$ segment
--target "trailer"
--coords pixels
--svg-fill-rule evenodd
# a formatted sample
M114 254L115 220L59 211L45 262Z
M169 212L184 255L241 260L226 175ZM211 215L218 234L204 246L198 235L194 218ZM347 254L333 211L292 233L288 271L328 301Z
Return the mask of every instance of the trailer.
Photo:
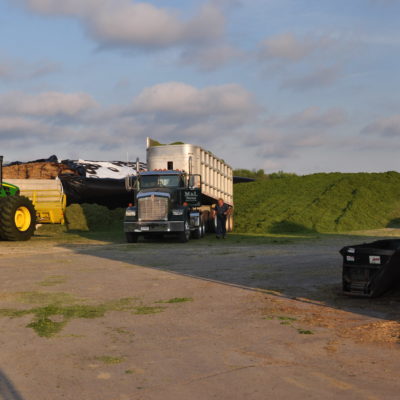
M220 197L233 209L233 170L227 163L199 146L188 144L161 145L148 137L147 142L147 171L133 176L128 176L126 180L126 188L133 193L131 206L127 208L124 223L124 230L128 242L136 242L139 236L145 236L171 234L177 234L182 242L188 241L190 237L202 238L207 230L212 230L214 226L214 220L212 216L212 208L217 202ZM231 231L233 227L233 216L231 212L227 219L227 230Z
M19 187L21 195L25 196L31 200L36 210L36 222L42 224L65 224L65 214L67 199L62 186L61 180L57 178L58 179L8 179L8 183L12 184Z

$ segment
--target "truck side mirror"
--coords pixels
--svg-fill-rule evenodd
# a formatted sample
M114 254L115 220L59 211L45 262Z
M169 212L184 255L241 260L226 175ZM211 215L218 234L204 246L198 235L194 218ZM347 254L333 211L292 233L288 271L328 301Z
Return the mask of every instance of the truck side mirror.
M201 188L201 179L200 175L191 175L189 178L189 187L192 188Z

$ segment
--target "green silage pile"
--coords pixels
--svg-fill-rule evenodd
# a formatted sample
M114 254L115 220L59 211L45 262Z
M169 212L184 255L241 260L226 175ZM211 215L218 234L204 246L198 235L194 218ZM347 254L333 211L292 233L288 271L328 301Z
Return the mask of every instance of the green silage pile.
M284 176L279 179L270 179L260 180L253 183L238 184L234 186L235 204L235 227L237 232L250 233L333 232L340 232L384 228L398 225L400 221L400 174L395 171L385 173L322 173L304 176Z
M66 208L66 225L68 230L73 231L106 231L118 229L122 231L122 225L125 209L121 208L111 210L106 207L95 204L72 204Z

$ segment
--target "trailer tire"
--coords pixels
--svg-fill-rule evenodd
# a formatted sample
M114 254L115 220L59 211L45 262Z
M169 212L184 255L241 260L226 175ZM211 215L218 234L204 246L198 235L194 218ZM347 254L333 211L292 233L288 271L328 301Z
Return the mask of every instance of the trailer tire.
M127 243L137 243L138 241L138 234L130 232L126 232L125 234Z

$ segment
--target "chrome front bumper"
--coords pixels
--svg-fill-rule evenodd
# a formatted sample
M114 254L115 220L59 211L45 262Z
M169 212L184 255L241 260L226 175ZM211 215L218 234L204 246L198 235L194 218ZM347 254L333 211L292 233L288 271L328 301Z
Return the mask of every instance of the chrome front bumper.
M145 234L152 233L165 233L182 232L184 229L184 221L168 221L146 222L130 222L124 221L124 232L128 232Z

